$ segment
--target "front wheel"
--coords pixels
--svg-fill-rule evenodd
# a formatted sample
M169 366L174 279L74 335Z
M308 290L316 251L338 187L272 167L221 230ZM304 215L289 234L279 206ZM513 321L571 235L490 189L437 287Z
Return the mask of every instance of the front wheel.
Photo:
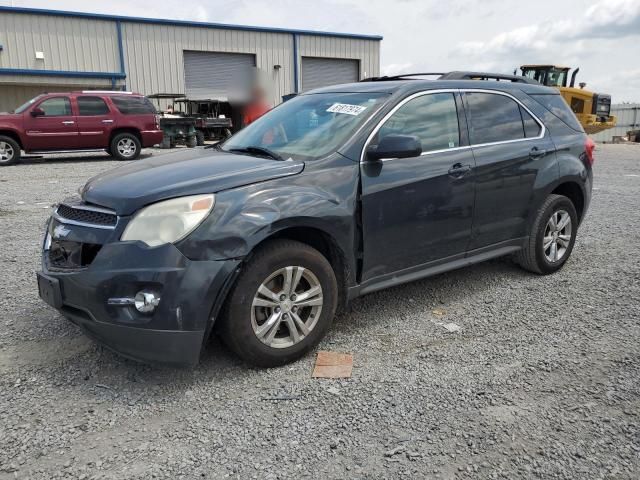
M562 268L568 259L574 246L578 225L578 217L574 205L567 197L559 195L550 195L539 209L533 223L528 241L524 248L516 254L516 261L525 269L538 274L551 274Z
M20 158L21 152L20 147L16 141L9 137L5 136L0 136L0 166L5 166L12 165L18 162Z
M300 357L319 343L331 325L336 310L338 294L335 274L327 259L318 251L303 243L287 240L276 240L260 248L245 266L227 300L222 320L221 332L224 342L245 361L256 366L273 367L288 363Z
M141 154L141 143L137 136L131 133L122 133L114 136L110 144L110 152L112 156L119 160L134 160Z

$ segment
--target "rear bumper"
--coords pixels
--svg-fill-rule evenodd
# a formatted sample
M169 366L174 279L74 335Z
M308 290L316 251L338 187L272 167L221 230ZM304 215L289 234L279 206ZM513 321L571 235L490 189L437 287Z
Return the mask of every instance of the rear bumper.
M150 147L157 144L161 143L163 138L163 134L162 130L147 130L141 132L141 141L143 147Z
M117 242L104 245L91 264L85 268L68 271L49 267L45 252L41 274L52 280L56 290L55 301L45 299L41 288L41 296L64 316L82 328L87 334L106 346L127 357L146 362L179 365L193 365L198 361L203 343L213 323L212 314L217 312L239 262L235 260L219 261L193 261L186 258L176 247L171 244L150 248L140 242ZM141 313L132 305L114 305L112 299L133 298L140 290L152 290L160 296L160 301L153 313Z

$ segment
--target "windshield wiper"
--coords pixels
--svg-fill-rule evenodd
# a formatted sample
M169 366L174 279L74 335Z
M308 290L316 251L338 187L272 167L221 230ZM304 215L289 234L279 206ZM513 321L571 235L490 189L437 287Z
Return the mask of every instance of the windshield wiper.
M256 146L247 146L249 147L237 148L232 148L227 151L233 152L255 154L264 155L276 160L280 161L284 160L281 156L269 149L264 147Z

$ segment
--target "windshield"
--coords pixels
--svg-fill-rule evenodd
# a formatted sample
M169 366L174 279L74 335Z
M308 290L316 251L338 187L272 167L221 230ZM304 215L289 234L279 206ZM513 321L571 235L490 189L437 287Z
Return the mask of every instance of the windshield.
M43 96L42 94L35 97L23 104L21 106L14 110L14 113L21 113L23 112L40 98Z
M282 104L227 140L222 147L223 151L251 150L255 153L255 147L268 150L285 159L292 158L302 160L311 160L321 158L336 151L365 121L383 102L388 95L381 93L322 93L298 96Z

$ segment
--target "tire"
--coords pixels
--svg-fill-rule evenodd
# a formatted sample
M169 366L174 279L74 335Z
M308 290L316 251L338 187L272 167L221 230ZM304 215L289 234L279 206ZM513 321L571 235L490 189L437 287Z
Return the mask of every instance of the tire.
M336 277L330 264L322 254L306 244L289 240L274 240L260 247L244 267L228 297L222 314L220 333L225 344L248 364L263 367L273 367L283 365L297 359L316 346L329 329L336 311L338 295ZM293 290L288 289L290 296L282 302L282 295L286 288L284 282L285 272L288 268L292 278L300 277ZM266 285L271 291L271 296L265 296L257 291ZM295 293L301 296L311 292L313 288L316 292L308 298L296 300ZM312 306L296 306L297 302L311 302ZM301 320L307 330L303 330L296 321ZM268 322L272 319L273 328L269 328ZM261 301L265 306L253 304ZM291 330L291 326L295 327L296 334Z
M545 275L553 273L561 269L570 256L575 243L578 225L578 218L576 210L570 199L564 196L552 194L546 200L538 211L531 227L529 239L523 249L516 254L516 262L523 268L534 273ZM554 232L551 218L554 216L558 228L565 220L565 213L569 218L569 223L559 231ZM554 253L554 242L555 244L555 256Z
M197 135L194 135L187 138L185 143L188 148L193 148L197 146L198 144L197 139Z
M7 166L15 164L19 162L21 155L21 150L19 144L15 140L10 137L4 136L0 136L0 166Z
M141 154L141 143L137 136L131 133L125 133L116 134L111 141L110 148L111 155L118 160L134 160Z
M196 133L197 146L203 146L205 143L205 137L204 132L203 132L199 130Z

